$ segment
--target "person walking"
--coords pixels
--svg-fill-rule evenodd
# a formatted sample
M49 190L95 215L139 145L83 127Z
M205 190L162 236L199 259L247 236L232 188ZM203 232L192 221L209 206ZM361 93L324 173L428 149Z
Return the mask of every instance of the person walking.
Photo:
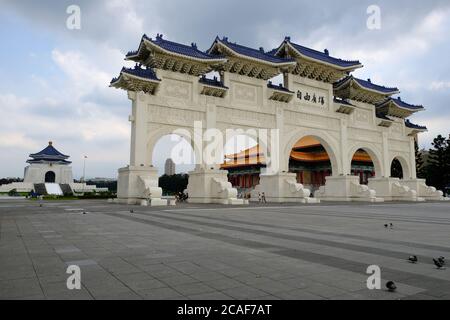
M262 192L262 199L261 199L263 203L267 203L266 200L265 194L266 193Z

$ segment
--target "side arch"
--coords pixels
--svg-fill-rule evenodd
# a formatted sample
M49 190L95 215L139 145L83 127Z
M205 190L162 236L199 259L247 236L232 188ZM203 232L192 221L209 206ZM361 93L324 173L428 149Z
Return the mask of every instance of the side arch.
M396 159L400 162L402 169L403 175L403 179L412 179L412 177L410 165L408 161L406 159L402 154L395 153L390 155L389 162L389 163L391 167L393 160ZM389 174L390 172L390 168L389 169Z
M348 155L347 160L348 158L348 168L351 168L352 159L357 150L361 149L368 153L374 165L375 173L375 177L379 178L380 177L384 177L386 173L385 168L383 168L381 151L374 145L370 143L361 142L357 142L352 145L349 149Z

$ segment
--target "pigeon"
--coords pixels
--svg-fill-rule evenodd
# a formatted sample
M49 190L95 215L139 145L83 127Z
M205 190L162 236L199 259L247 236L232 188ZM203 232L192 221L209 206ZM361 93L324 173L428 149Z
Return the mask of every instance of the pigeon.
M134 210L132 209L130 209L130 213L134 213Z
M83 214L86 214L86 211L83 211Z
M409 257L408 260L409 262L413 263L417 263L418 261L418 260L417 256L413 255Z
M442 265L445 265L445 257L441 256L437 259Z
M394 227L392 223L390 223L390 228L392 229Z
M443 265L438 259L434 259L433 257L433 261L435 265L437 268L438 269L443 269Z
M387 228L388 228L388 224L385 224L384 227Z
M393 292L397 289L397 287L393 281L388 281L386 284L386 289L387 287L388 291Z

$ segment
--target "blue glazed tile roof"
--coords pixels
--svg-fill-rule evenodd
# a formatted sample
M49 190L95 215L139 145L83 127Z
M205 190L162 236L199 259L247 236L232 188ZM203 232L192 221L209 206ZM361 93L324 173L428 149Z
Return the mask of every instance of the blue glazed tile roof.
M390 98L394 101L393 102L400 106L404 108L413 109L411 110L416 110L423 109L423 106L419 105L415 105L409 104L401 100L401 98Z
M416 111L424 109L423 106L409 104L401 100L401 98L388 98L388 99L384 101L377 105L377 107L379 107L383 106L387 103L391 102L402 108Z
M207 60L213 60L222 59L223 57L215 55L211 55L198 49L196 44L192 43L189 47L189 45L182 44L164 39L159 33L155 39L150 38L144 34L142 38L141 43L138 50L129 52L126 56L128 58L134 56L138 54L141 48L143 41L145 40L150 42L167 51L186 56L198 59Z
M53 147L52 143L50 142L48 146L44 149L37 153L28 155L32 158L36 160L60 160L69 158L70 157L61 153Z
M336 88L340 86L348 81L352 80L356 81L359 85L367 89L377 91L384 94L391 94L398 93L400 89L396 88L392 88L379 85L373 83L369 80L363 80L352 76L348 76L343 79L335 83L334 86Z
M362 86L369 89L382 92L385 93L399 92L399 89L394 87L391 88L375 84L368 80L364 80L356 78L354 78L355 81Z
M294 49L302 55L317 60L338 66L344 68L360 67L361 63L357 60L351 61L353 60L345 60L333 57L329 55L328 50L326 52L322 52L294 43L290 41L290 37L286 37L282 44L277 48L269 52L269 53L274 55L278 52L280 48L286 44L290 44Z
M161 80L157 78L155 71L150 68L144 69L137 65L133 68L127 68L123 67L120 73L124 73L136 76L142 78L156 81L160 81ZM117 78L113 78L110 83L113 83L119 80L118 76Z
M270 81L269 81L267 85L268 88L281 91L290 93L294 93L294 92L289 90L286 88L281 85L283 84L275 85Z
M212 79L206 78L206 76L202 76L199 80L199 82L207 85L219 87L223 88L228 89L228 87L224 86L222 82L220 81L215 77Z
M206 52L212 53L214 48L215 44L219 42L227 47L233 51L241 55L256 59L272 63L280 64L285 63L295 62L295 59L288 59L279 57L265 52L261 49L256 49L252 48L228 41L228 38L224 37L221 39L217 36L211 48Z
M70 164L73 162L60 159L46 158L41 158L37 159L30 159L25 162L32 164L33 163L51 162L56 162L60 164Z
M427 130L427 127L426 126L422 126L412 123L407 119L406 121L405 119L405 126L409 128L421 130Z

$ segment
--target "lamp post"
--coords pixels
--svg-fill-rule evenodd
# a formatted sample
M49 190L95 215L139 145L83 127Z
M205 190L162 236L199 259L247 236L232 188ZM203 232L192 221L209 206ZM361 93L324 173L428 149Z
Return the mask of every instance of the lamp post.
M87 156L85 155L84 154L83 170L83 194L84 196L84 191L86 183L85 180L85 174L86 162Z
M87 157L85 154L84 158L83 169L83 182L85 182L85 175L86 161Z

